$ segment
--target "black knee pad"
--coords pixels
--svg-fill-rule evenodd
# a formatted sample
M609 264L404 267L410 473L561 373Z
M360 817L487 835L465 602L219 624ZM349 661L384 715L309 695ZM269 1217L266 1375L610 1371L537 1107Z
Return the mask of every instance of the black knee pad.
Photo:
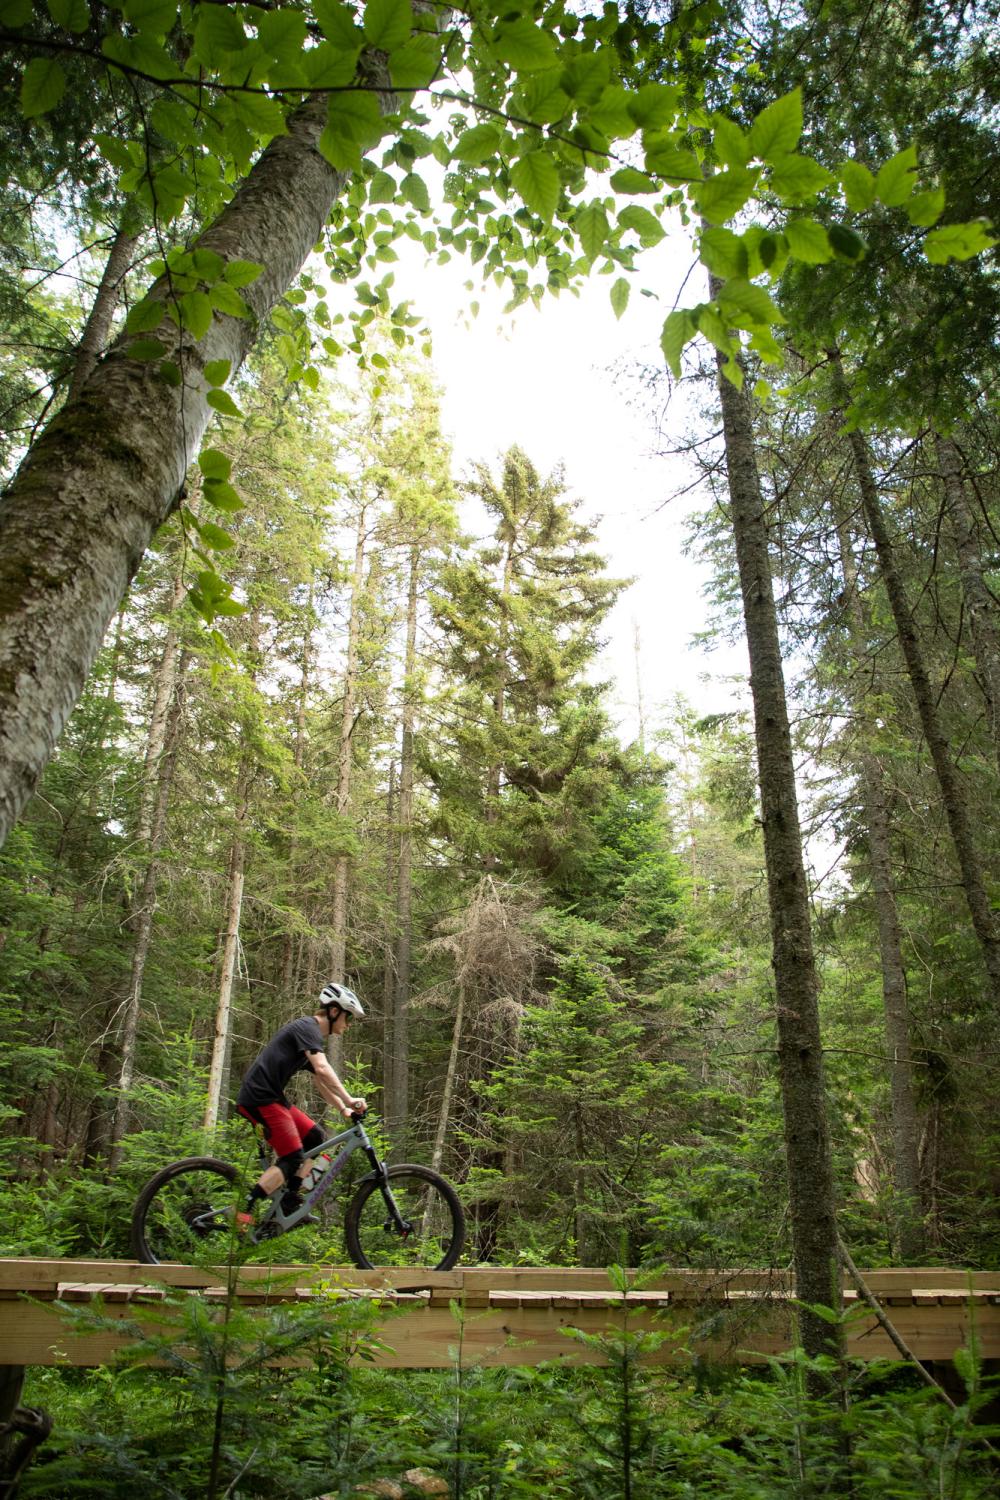
M320 1145L325 1138L322 1129L315 1125L304 1135L302 1143L305 1150L309 1150Z
M304 1155L302 1149L297 1150L279 1158L276 1163L284 1177L286 1184L291 1184L296 1177L298 1169L304 1161Z

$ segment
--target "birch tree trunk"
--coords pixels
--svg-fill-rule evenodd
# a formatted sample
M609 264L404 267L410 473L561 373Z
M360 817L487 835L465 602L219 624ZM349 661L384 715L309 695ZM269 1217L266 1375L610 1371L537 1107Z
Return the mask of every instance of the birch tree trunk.
M351 600L338 752L338 765L335 807L340 817L346 819L349 810L352 766L352 741L354 728L365 555L367 536L366 524L368 505L362 501L359 506L355 542L355 552L351 583ZM332 940L328 979L341 983L344 979L346 956L347 910L349 872L349 855L340 854L335 863L331 913ZM338 1073L342 1067L343 1043L342 1037L330 1037L330 1053L333 1066Z
M460 981L449 1056L431 1159L432 1170L440 1171L450 1117L463 1029L465 1004L465 985Z
M887 1060L890 1083L897 1252L905 1263L923 1255L926 1245L923 1225L919 1153L920 1127L914 1087L911 1030L901 932L892 867L890 822L881 765L875 755L861 747L858 760L880 954ZM861 647L867 634L852 540L845 515L835 502L835 517L847 605L848 626L856 646Z
M134 1078L136 1050L142 1006L145 970L153 931L161 863L160 858L174 776L179 737L181 705L179 687L186 661L181 652L177 613L185 591L180 574L173 585L168 628L156 674L136 828L136 843L144 858L145 868L137 897L133 902L129 920L133 935L129 985L120 1016L119 1064L116 1101L111 1131L111 1167L117 1166L121 1143L128 1126L130 1107L129 1096Z
M979 532L968 499L962 471L962 457L952 438L936 435L935 443L944 490L946 506L956 545L965 608L968 615L974 654L987 701L994 756L1000 766L1000 630L997 619L997 605L984 576Z
M876 550L880 573L892 612L895 629L939 787L975 935L979 943L987 973L994 1008L1000 1011L1000 940L986 887L982 864L973 837L966 796L940 720L917 629L884 516L864 436L856 428L847 434L867 525ZM838 351L830 351L837 401L846 405L849 393Z
M299 665L300 676L296 708L296 723L293 747L293 761L296 771L301 774L304 762L306 737L306 711L308 698L313 645L313 613L315 593L314 579L309 583L307 622L303 634ZM280 987L286 1002L291 998L295 987L295 933L288 930L283 940L280 974ZM296 842L293 834L289 849L288 868L293 873L296 868Z
M417 609L420 556L418 547L412 546L411 551L407 604L400 770L398 871L397 880L395 987L393 998L392 1038L392 1114L394 1130L401 1141L405 1140L408 1127L408 1087L409 1065L408 1027L412 940L412 866L414 779L414 731L417 693L416 666Z
M818 983L813 952L808 889L803 859L792 748L767 537L767 528L747 396L723 376L721 356L717 361L733 531L740 580L750 666L776 995L779 1071L783 1109L792 1242L797 1297L804 1303L840 1309L841 1301L837 1229L818 1003ZM799 1325L803 1348L811 1355L843 1353L842 1332L813 1313L808 1305L799 1308ZM718 296L719 283L711 277L711 296Z
M288 121L288 132L270 142L231 201L196 243L229 259L241 258L263 265L262 275L242 292L252 315L244 319L216 313L207 334L198 342L165 319L157 334L184 377L176 389L161 379L154 364L129 358L130 337L121 337L91 373L78 397L60 410L27 455L0 508L0 845L5 839L47 760L90 671L103 637L156 529L178 504L185 476L211 414L203 372L208 361L223 360L238 371L274 304L294 280L315 243L347 176L332 169L317 149L327 109L325 96L309 100ZM161 279L149 293L166 303L170 287Z
M203 1125L206 1132L214 1129L219 1119L224 1079L227 1073L231 1033L232 996L239 952L239 937L243 898L246 854L244 831L249 808L250 767L245 755L241 760L237 783L235 825L229 856L219 985L214 1028L213 1044Z
M80 393L108 345L115 312L119 302L122 285L131 263L132 256L137 244L137 237L119 229L115 233L98 288L79 342L67 396L67 401L73 401Z

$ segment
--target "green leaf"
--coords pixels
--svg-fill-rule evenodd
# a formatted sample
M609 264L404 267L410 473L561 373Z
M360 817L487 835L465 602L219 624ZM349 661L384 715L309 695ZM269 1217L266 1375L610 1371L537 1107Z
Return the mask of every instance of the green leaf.
M247 43L245 31L236 11L227 6L203 5L198 7L194 33L194 52L199 61L212 68L225 62L229 54L243 50Z
M698 308L695 315L698 329L721 353L731 354L736 346L725 322L717 311L708 303Z
M226 315L238 318L247 318L250 314L250 309L244 300L233 286L227 282L223 281L212 287L209 295L211 307L215 310Z
M788 203L795 204L809 200L833 181L833 175L812 158L794 154L773 160L770 172L770 182L773 189Z
M139 31L163 39L172 29L177 17L177 0L125 0L123 11L130 23Z
M932 264L945 265L951 260L962 261L969 259L996 245L998 241L992 236L990 222L982 218L967 223L946 225L930 231L924 239L923 247L926 257Z
M357 44L344 46L325 40L317 46L304 50L300 59L305 79L309 86L316 89L344 87L354 80L361 48L359 35Z
M634 168L623 168L613 174L610 180L610 185L615 192L632 195L639 194L650 194L658 191L658 186L649 175Z
M849 160L842 163L840 169L840 179L844 189L847 206L853 212L866 212L875 201L876 193L875 177L861 162Z
M362 36L355 23L354 16L348 6L336 0L313 0L313 10L323 35L336 46L347 51L353 48L360 52Z
M700 183L702 179L701 165L694 153L670 141L650 145L645 154L645 164L648 171L656 173L671 185L675 186L690 183Z
M81 34L87 31L90 21L90 10L86 0L48 0L48 9L55 25L76 34Z
M671 373L678 379L681 374L681 355L686 344L694 337L696 330L694 319L689 311L679 309L672 312L665 321L661 334L661 346Z
M528 208L547 221L551 221L558 205L561 186L558 170L552 157L546 150L536 150L528 153L515 162L510 172L511 183Z
M413 29L413 17L411 0L369 0L364 9L363 26L365 37L371 46L389 52L403 44L409 37Z
M125 321L125 331L130 334L154 331L159 327L165 315L164 302L158 298L147 297L130 309Z
M711 223L719 224L733 217L745 204L755 188L758 175L755 171L743 168L731 168L710 178L695 189L692 195L702 216Z
M190 332L197 341L203 338L212 324L213 312L212 304L207 293L199 289L183 294L179 300L182 326Z
M582 248L587 259L593 261L607 245L609 230L607 215L602 205L595 203L581 207L575 212L573 219L573 226L579 236Z
M66 85L65 74L60 64L53 58L34 58L28 62L21 80L20 105L22 116L27 119L38 117L50 111L61 101Z
M681 91L677 86L652 83L641 85L629 98L628 107L633 118L644 130L668 129L675 123Z
M500 145L501 131L496 125L489 123L480 123L466 130L460 135L453 148L452 154L455 159L473 165L480 165L494 157Z
M944 211L946 200L945 189L939 186L914 195L905 203L910 224L920 227L929 227L935 224Z
M258 40L270 57L281 63L296 63L301 56L306 38L306 18L299 10L286 8L255 14Z
M101 153L110 164L123 171L133 169L137 164L132 155L128 145L112 136L100 133L94 135L94 140L100 149Z
M764 289L739 278L731 278L720 289L718 300L723 315L742 327L751 327L759 324L768 325L786 322L784 316Z
M319 150L337 170L356 170L360 167L361 153L382 138L383 122L377 101L372 94L348 92L331 96L328 109L328 121L319 142Z
M159 360L166 351L166 346L158 339L138 339L128 346L128 354L130 358L144 362L151 362Z
M206 480L204 487L205 500L215 508L227 514L232 514L243 508L244 502L242 498L232 485L223 480Z
M405 89L417 89L427 87L436 76L441 65L442 53L441 41L437 38L425 35L412 37L400 47L393 50L389 59L389 74L393 86Z
M778 158L793 152L801 136L803 125L803 115L801 89L797 88L788 94L768 105L754 121L749 134L749 146L753 155L770 164Z
M578 105L597 104L610 81L610 61L605 51L591 53L581 53L570 57L563 68L560 79L560 85L569 97Z
M264 269L262 264L247 260L236 258L227 262L223 274L223 279L230 285L237 288L246 286L256 281Z
M627 307L630 296L630 284L626 278L618 278L611 287L610 294L611 303L616 319L620 319Z
M742 366L737 359L731 358L722 365L722 372L725 378L739 390L741 390L744 382L744 372Z
M556 47L553 37L526 18L517 18L512 21L499 23L492 48L499 60L506 63L520 72L536 71L551 68L556 63Z
M723 165L734 167L745 167L752 155L748 137L736 123L721 115L714 115L712 121L714 132L713 137L716 155Z
M916 147L910 146L898 153L882 166L875 178L875 185L877 194L882 203L888 207L900 206L911 194L915 181L915 171L917 163Z
M833 258L833 252L826 229L814 219L808 218L790 219L785 226L785 234L791 254L797 259L807 264L824 264Z
M198 533L202 542L212 550L227 550L233 547L234 539L230 533L208 520L199 522L198 527Z
M229 378L231 371L231 362L227 360L215 360L206 363L203 373L208 384L214 387L222 387Z
M859 262L867 252L867 245L863 238L853 230L841 224L832 224L828 230L828 238L837 258L852 262Z
M157 373L161 380L172 387L180 387L182 383L182 376L180 368L174 361L165 360L160 363Z
M388 172L380 171L373 176L369 184L368 195L370 204L390 203L395 200L397 189L396 181Z
M410 204L420 212L430 212L430 199L428 190L425 182L418 174L408 173L402 180L399 186L399 192L402 199Z
M7 0L4 11L4 18L7 26L13 29L17 29L27 26L31 18L33 9L33 0Z
M663 239L665 232L659 218L648 209L640 205L628 205L618 216L619 225L624 229L632 230L637 234L643 247L649 247L658 243Z
M217 481L228 480L232 467L232 460L218 449L209 447L202 450L198 457L198 464L205 479L209 481Z
M570 108L568 97L560 85L561 68L550 68L545 70L530 73L522 81L518 91L518 112L531 121L542 124L559 122Z
M734 277L746 277L748 272L748 256L746 247L740 237L727 228L710 228L702 231L699 241L701 261L711 273L723 279Z
M242 417L242 413L229 393L218 389L212 389L207 394L206 400L208 405L221 414Z

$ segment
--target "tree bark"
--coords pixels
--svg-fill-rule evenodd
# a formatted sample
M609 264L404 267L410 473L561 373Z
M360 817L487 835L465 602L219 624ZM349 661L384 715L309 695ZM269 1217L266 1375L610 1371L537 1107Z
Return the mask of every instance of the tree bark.
M464 1020L465 998L465 985L460 982L450 1050L431 1159L432 1170L440 1171L443 1158L444 1144L447 1135L458 1065Z
M386 929L383 950L383 1007L382 1018L383 1040L383 1109L388 1135L394 1151L398 1150L395 1135L397 1122L394 1108L395 1064L395 1031L394 1014L396 987L396 970L395 935L389 916L397 897L398 826L396 808L396 762L390 761L386 805L385 879L386 911Z
M880 953L887 1060L890 1083L897 1252L905 1264L922 1256L926 1248L922 1210L919 1152L920 1128L914 1086L910 1020L902 942L891 856L891 827L881 765L875 755L861 747L858 762ZM845 589L849 629L856 646L861 647L867 634L852 541L847 521L835 505L835 516Z
M230 1048L232 995L239 951L239 935L243 899L246 853L244 833L249 806L250 766L245 754L239 768L236 796L235 825L229 856L219 986L215 1020L213 1044L203 1125L206 1132L214 1129L219 1119L224 1081Z
M134 1076L136 1047L142 1006L145 968L151 943L160 870L160 857L176 764L181 710L178 682L183 678L183 662L176 614L185 590L179 574L173 587L168 627L154 684L154 695L146 746L135 839L145 861L142 881L130 914L133 942L128 991L122 1008L117 1095L111 1131L111 1166L116 1167L130 1112L129 1095Z
M987 702L994 755L1000 766L1000 632L997 621L997 604L984 578L979 532L968 500L962 470L962 457L954 441L939 434L935 439L947 510L956 545L964 602L969 621L974 654Z
M839 1310L841 1303L837 1226L818 1005L818 982L813 952L808 889L803 859L792 748L769 554L765 510L758 473L748 398L724 376L721 356L717 363L733 530L741 588L750 666L776 994L779 1071L783 1108L792 1242L797 1297L805 1304L799 1311L800 1336L807 1354L843 1354L842 1331L809 1310L812 1303ZM719 283L711 277L711 296L718 295Z
M396 981L393 999L393 1053L392 1104L394 1128L401 1141L405 1139L408 1127L408 1087L409 1065L408 1025L412 940L412 865L414 784L414 730L417 692L416 665L417 608L420 556L418 546L412 546L411 551L408 593L401 738L397 896Z
M66 400L71 402L78 397L108 344L115 312L119 302L122 284L130 267L132 255L137 245L137 236L131 235L119 228L115 233L98 288L79 342Z
M231 201L197 241L198 247L263 265L262 275L242 292L251 314L245 319L216 313L208 333L198 342L165 319L157 334L184 375L178 388L165 383L154 364L129 358L130 337L123 335L93 371L76 400L63 406L27 455L0 508L0 840L2 844L49 757L93 663L106 630L155 531L178 504L187 471L212 412L202 371L209 361L222 360L239 369L268 313L296 276L316 242L347 176L332 169L317 150L326 115L326 98L309 99L288 121L288 132L270 142ZM167 303L170 286L161 279L149 294Z
M867 525L876 550L880 573L892 612L895 629L939 787L975 935L979 943L987 973L994 1010L1000 1010L1000 940L986 887L982 864L973 837L966 796L943 731L916 626L881 505L864 435L855 428L848 436ZM849 393L838 351L830 351L836 399L846 406Z

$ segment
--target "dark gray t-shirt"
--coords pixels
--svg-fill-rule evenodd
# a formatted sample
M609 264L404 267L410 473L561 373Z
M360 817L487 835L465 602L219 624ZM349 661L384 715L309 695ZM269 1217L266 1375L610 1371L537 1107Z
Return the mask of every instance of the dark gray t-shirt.
M293 1020L280 1029L268 1042L247 1071L239 1092L237 1104L258 1106L275 1102L287 1105L288 1101L284 1094L285 1085L296 1072L313 1069L308 1054L323 1053L325 1049L324 1039L315 1017L310 1016Z

